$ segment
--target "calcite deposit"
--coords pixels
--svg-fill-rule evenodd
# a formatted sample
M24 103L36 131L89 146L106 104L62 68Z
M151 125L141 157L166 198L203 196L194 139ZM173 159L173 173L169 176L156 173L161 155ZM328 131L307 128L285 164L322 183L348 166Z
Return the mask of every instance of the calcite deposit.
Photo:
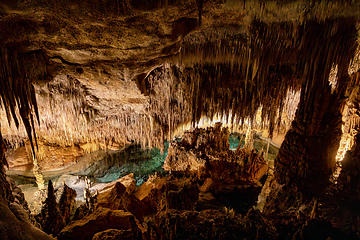
M103 238L152 239L358 239L360 235L359 221L360 217L358 188L359 182L359 93L360 65L359 30L360 2L352 0L307 1L303 0L274 1L270 0L88 0L41 0L5 0L0 3L0 236L4 239L99 239ZM158 160L155 173L140 179L134 167L125 180L120 178L129 173L118 169L127 163L119 158L134 162L139 159L151 161L151 148L164 152L168 142L170 146L162 171ZM31 185L37 179L37 223L29 213L29 208L19 187L6 177L6 173L23 185ZM229 149L229 135L231 131L246 133L245 148ZM260 149L255 147L253 133L266 133L267 147ZM274 161L268 157L271 140L282 143ZM136 155L134 145L149 149ZM259 206L255 207L260 191Z

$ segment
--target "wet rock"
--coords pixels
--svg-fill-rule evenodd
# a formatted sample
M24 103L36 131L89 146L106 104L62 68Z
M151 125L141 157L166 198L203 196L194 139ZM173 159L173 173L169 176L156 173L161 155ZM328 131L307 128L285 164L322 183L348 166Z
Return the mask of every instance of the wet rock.
M136 239L140 239L142 234L134 215L129 212L126 212L122 210L112 210L105 208L100 207L93 213L88 215L82 219L72 222L64 228L58 236L58 240L85 240L92 239L95 234L104 231L108 229L118 229L131 230L135 240Z
M39 165L44 173L58 170L59 171L63 170L72 165L75 164L84 153L82 149L76 146L62 146L50 145L42 141L38 141L38 151L41 152L41 160L39 161ZM9 161L10 171L18 171L23 174L33 176L33 173L29 173L28 169L32 169L33 165L30 148L30 142L26 141L24 146L18 147L17 149L9 151L7 155Z
M92 240L132 240L134 239L133 232L132 234L131 230L122 230L114 229L110 229L98 233L93 236Z

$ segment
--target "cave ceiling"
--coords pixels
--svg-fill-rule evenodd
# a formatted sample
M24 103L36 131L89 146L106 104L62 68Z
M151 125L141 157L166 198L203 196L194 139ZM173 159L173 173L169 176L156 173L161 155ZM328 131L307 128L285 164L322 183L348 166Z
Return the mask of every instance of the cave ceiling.
M349 69L350 77L358 73L359 54L357 49L358 37L358 20L360 5L359 1L287 1L280 3L273 1L253 1L183 0L148 1L142 0L65 1L47 0L40 1L20 0L16 3L9 1L0 5L1 78L18 78L19 87L25 79L32 82L34 87L22 91L35 93L34 97L19 100L18 105L30 110L17 118L29 122L27 132L34 125L38 138L52 144L70 145L93 141L114 142L122 144L133 141L152 146L161 146L164 139L170 138L179 126L198 121L205 116L211 119L218 114L235 123L242 123L246 118L255 119L258 108L262 106L262 120L266 118L271 132L281 121L279 111L286 109L286 99L289 92L304 91L325 82L334 66L339 66L339 73ZM7 123L8 115L17 115L5 107L1 115L1 132L10 145L16 146L28 137L22 126L17 131L15 122ZM348 81L338 81L335 90L344 94ZM6 99L2 99L2 107L9 104Z

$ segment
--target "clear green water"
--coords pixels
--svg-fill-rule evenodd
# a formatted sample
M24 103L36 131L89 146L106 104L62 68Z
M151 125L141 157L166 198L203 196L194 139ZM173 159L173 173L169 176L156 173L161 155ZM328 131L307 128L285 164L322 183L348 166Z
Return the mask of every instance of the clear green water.
M165 175L166 173L162 168L164 162L167 155L169 145L166 141L163 153L158 149L156 148L144 150L140 146L132 145L124 150L122 151L116 151L107 154L101 159L86 169L82 170L79 172L72 172L67 174L91 177L95 182L102 183L111 182L133 172L137 187L141 185L148 179L149 175L157 172ZM238 148L239 144L244 145L244 136L238 133L234 133L229 136L230 149L235 150ZM36 182L33 178L25 178L20 176L16 178L17 184L34 183ZM254 146L257 151L261 149L266 149L267 143L256 138ZM273 159L276 156L278 149L270 146L269 151L269 158Z
M148 179L149 175L158 172L162 174L166 174L162 168L164 162L167 155L169 145L166 141L163 154L160 149L154 148L150 150L146 150L139 148L135 154L144 158L136 158L130 161L125 161L121 160L120 159L121 163L111 167L107 170L106 174L100 177L95 177L97 182L110 182L122 177L133 172L137 187L141 185Z
M155 148L149 150L145 150L140 148L131 149L124 155L118 156L112 164L106 171L102 171L103 174L86 174L94 177L97 182L110 182L131 173L134 173L134 177L137 185L138 186L142 185L148 178L150 174L154 174L156 172L163 174L166 174L162 168L164 162L167 155L169 145L166 141L163 154L159 149ZM229 141L231 150L236 150L240 143L243 148L245 136L238 133L234 133L230 134ZM266 148L267 143L263 142L256 138L254 146L257 152L258 150ZM269 149L269 153L276 155L277 153L277 149L272 148ZM102 168L104 163L101 163ZM125 160L130 158L132 160ZM105 163L109 164L107 160Z
M230 150L236 150L238 147L240 143L241 140L241 147L245 146L244 145L244 138L241 134L233 133L234 134L230 134L229 140L230 146Z
M156 148L149 150L145 150L138 148L135 154L141 157L142 155L142 158L131 160L133 161L128 161L120 160L122 163L118 165L110 167L107 171L106 174L100 177L95 177L96 181L101 183L113 181L133 172L137 187L138 186L142 185L148 178L150 174L154 174L156 172L163 174L165 174L165 172L162 168L164 162L167 155L169 145L166 141L163 155L160 150ZM237 134L231 134L229 140L230 145L230 149L236 150L240 142L241 135ZM244 144L243 139L241 144Z

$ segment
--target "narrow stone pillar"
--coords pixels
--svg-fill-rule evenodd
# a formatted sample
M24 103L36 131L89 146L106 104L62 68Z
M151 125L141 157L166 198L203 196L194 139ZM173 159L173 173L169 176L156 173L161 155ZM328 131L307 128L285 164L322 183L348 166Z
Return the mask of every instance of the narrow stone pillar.
M249 126L247 131L246 134L245 139L244 148L250 150L250 151L253 150L254 146L254 139L253 137L254 133L251 127L252 126Z
M45 181L44 181L40 166L39 165L36 156L35 157L33 153L32 155L33 161L33 171L39 190L43 190L45 187Z

